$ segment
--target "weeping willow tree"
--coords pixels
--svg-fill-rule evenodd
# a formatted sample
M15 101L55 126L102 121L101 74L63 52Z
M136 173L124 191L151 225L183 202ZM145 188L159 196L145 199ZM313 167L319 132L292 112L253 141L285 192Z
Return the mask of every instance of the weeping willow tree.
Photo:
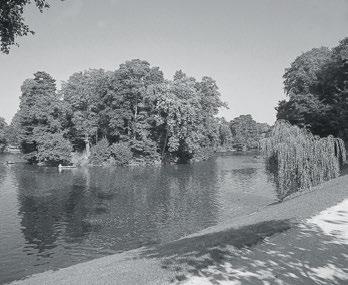
M293 193L301 190L308 189L325 181L338 177L340 173L340 169L346 158L346 152L343 140L332 136L322 138L314 135L308 131L292 125L288 121L280 120L276 122L269 138L262 139L260 143L262 153L266 160L268 170L270 170L274 176L277 186L278 196L280 200Z

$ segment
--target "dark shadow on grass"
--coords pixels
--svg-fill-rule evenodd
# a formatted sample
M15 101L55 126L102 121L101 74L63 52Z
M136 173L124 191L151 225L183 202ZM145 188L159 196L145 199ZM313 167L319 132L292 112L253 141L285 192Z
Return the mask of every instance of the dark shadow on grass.
M143 251L143 258L157 258L161 260L162 268L174 272L175 277L171 282L180 283L190 278L203 278L213 284L220 284L220 281L238 281L234 284L347 284L348 278L347 245L343 243L333 242L333 237L325 234L315 225L295 225L288 220L274 220L243 227L180 240ZM200 279L194 284L200 284Z
M169 270L174 270L176 273L176 281L180 281L184 280L187 273L191 273L195 274L207 267L219 264L224 263L231 247L238 249L252 246L260 242L266 238L275 234L283 232L291 228L291 222L288 220L274 220L263 222L252 225L246 226L236 229L232 228L227 230L194 237L186 238L167 244L158 246L147 250L143 252L142 257L151 258L160 258L163 262L162 267Z
M181 239L174 242L159 246L155 248L147 250L144 254L147 257L154 257L159 258L185 254L192 252L196 252L199 254L204 254L211 250L211 248L219 246L219 247L223 248L230 245L236 248L249 247L261 241L265 238L274 234L290 229L291 225L290 220L273 220L271 221L263 222L235 229L233 228L223 231L206 234L204 235Z

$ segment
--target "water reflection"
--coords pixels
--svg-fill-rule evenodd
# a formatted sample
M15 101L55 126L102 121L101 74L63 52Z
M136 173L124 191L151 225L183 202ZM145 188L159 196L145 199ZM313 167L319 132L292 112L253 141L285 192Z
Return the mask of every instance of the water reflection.
M159 167L119 168L114 169L102 168L90 168L67 170L59 172L54 168L35 167L22 164L11 167L0 166L0 194L7 190L9 196L0 200L0 214L6 203L11 206L11 210L6 210L7 215L1 215L0 220L2 224L0 235L1 243L6 244L7 248L1 247L0 282L10 281L33 273L66 266L112 253L157 244L162 244L182 237L226 220L235 211L248 211L273 200L272 190L267 183L262 164L256 163L248 157L224 157L190 165L175 165Z
M40 254L62 245L56 241L61 237L65 243L82 243L88 248L96 245L100 248L112 249L116 251L130 249L149 244L165 242L176 239L216 223L219 210L215 200L216 168L215 162L211 161L208 171L188 165L183 167L143 168L135 169L119 169L115 170L99 168L68 171L59 173L52 169L44 169L34 168L29 171L25 168L18 168L14 171L18 185L19 213L21 217L21 230L28 246L25 251L35 251Z

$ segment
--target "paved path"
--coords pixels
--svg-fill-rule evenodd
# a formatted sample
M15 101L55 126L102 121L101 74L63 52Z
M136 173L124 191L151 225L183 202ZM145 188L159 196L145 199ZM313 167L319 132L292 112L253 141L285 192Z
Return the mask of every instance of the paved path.
M216 260L211 253L194 260L196 269L198 263L207 263L207 260L211 260L215 263L198 271L192 272L182 277L183 281L178 283L197 285L212 284L325 284L348 284L348 198L337 205L328 209L285 232L267 239L263 242L249 249L236 250L232 248L215 248L220 255L220 260ZM192 259L187 264L194 264Z

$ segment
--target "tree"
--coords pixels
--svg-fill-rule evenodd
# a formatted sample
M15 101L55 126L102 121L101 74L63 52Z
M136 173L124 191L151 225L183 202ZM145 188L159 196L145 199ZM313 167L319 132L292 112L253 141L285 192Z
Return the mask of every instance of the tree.
M332 53L329 49L325 47L315 48L309 51L304 53L295 59L291 66L285 70L285 74L283 75L284 81L284 88L287 95L290 96L293 94L301 94L316 93L319 91L318 84L320 80L320 72L324 66L330 62L331 57Z
M71 143L64 136L64 132L58 132L56 133L46 133L38 139L37 160L41 162L44 162L52 164L58 164L60 163L65 164L70 162L71 158L71 154L73 149Z
M338 46L332 49L324 48L314 49L301 55L295 59L290 68L286 69L284 76L285 91L290 99L279 102L277 109L277 118L286 120L301 127L305 127L315 134L322 136L326 136L330 134L342 138L346 141L348 141L348 69L348 37L339 42Z
M203 145L201 145L204 140L204 132L202 108L199 95L197 91L197 83L195 79L187 76L180 71L174 75L174 81L169 85L170 91L172 94L172 99L169 106L166 120L169 135L168 142L168 151L176 156L180 162L185 162L193 157L193 154ZM178 74L182 75L179 78Z
M154 108L153 108L155 127L152 131L158 143L162 158L166 155L176 158L179 162L184 162L192 158L199 149L212 146L215 144L219 136L217 119L213 117L218 111L213 107L221 105L219 98L213 102L214 96L219 96L215 82L211 79L206 78L202 83L197 82L194 78L186 76L181 70L176 72L172 81L167 81L162 84L158 84L149 90L149 99L153 102ZM207 103L210 99L211 104ZM206 104L203 110L203 104Z
M7 144L7 139L6 134L7 124L4 118L0 117L0 153L2 153L5 148Z
M230 126L228 122L226 121L224 117L222 117L219 121L219 144L222 146L232 147L233 138Z
M176 101L176 97L172 91L172 82L167 81L160 84L155 84L150 86L147 90L146 98L147 102L151 102L152 109L151 114L152 119L151 124L151 130L150 130L152 139L156 142L158 151L159 151L162 158L163 159L168 151L168 140L171 135L170 122L170 118L172 113L175 106L178 102Z
M221 101L217 86L214 80L208 77L203 77L202 82L198 82L193 78L188 76L180 70L175 73L172 81L166 81L160 84L151 85L148 89L145 101L150 102L150 112L152 115L152 126L150 130L152 139L157 142L157 148L161 155L162 159L168 157L181 162L184 162L190 159L202 149L206 149L215 147L220 144L219 133L220 124L219 119L215 117L220 107L226 105Z
M19 145L19 133L20 127L19 116L19 112L17 111L13 117L9 126L7 127L6 134L7 139L8 143L9 144L17 146Z
M164 81L163 74L158 67L151 67L149 63L138 59L134 59L123 64L115 71L111 82L111 89L106 99L107 111L107 115L109 119L109 127L111 131L110 135L115 142L121 141L125 142L129 142L133 152L136 157L140 155L145 156L157 155L157 146L151 135L150 129L152 128L153 119L151 115L151 111L153 107L151 101L147 99L147 91L152 85L160 84Z
M230 126L231 130L234 140L234 144L236 144L249 147L249 148L253 148L257 146L258 142L258 133L256 120L255 122L252 117L249 113L248 115L241 115L230 122Z
M326 120L327 114L331 108L327 105L320 101L318 97L312 94L308 94L304 96L300 94L298 95L293 94L289 101L282 100L276 109L277 111L277 119L281 119L286 120L300 127L305 128L309 128L313 133L322 135L323 136L330 134L330 132L328 133L330 121Z
M24 21L23 14L25 6L33 2L39 10L41 12L50 7L47 0L33 0L35 1L27 0L5 0L0 2L0 28L1 52L8 54L11 46L16 45L16 38L30 34L35 34Z
M110 152L109 143L107 139L105 138L103 138L94 145L91 149L91 154L89 157L89 162L94 165L101 165L107 161L110 157Z
M57 95L55 81L47 72L38 72L34 74L34 79L29 79L25 80L22 86L22 95L20 99L20 107L18 112L20 129L19 133L21 148L28 160L33 162L38 160L41 156L38 156L39 145L43 143L45 136L50 133L53 134L62 131L62 123L61 125L62 114L61 110L62 104Z
M78 148L79 142L83 141L85 145L86 154L89 158L91 141L94 136L97 143L98 138L98 131L100 131L101 119L101 115L104 108L103 100L108 90L108 74L102 69L91 69L87 71L75 73L69 78L67 82L63 82L61 91L60 92L64 100L69 124L69 134L70 138Z
M313 187L325 181L338 177L340 173L340 169L346 158L346 153L344 143L342 139L331 136L321 138L312 134L308 130L294 126L283 120L278 120L275 125L269 137L262 140L261 145L262 152L266 159L267 167L274 175L279 199L281 200L292 193Z
M321 84L323 91L320 95L320 99L326 104L331 105L330 109L327 113L327 120L332 123L328 127L333 135L343 138L348 143L348 37L339 42L338 46L333 48L332 51L331 63L326 66L322 71L322 80Z
M112 160L113 164L121 166L124 166L129 164L131 160L133 155L131 150L128 144L126 143L121 142L119 143L115 143L110 146L110 153Z
M228 108L226 103L221 101L221 95L218 89L216 82L211 77L203 76L202 81L197 83L196 86L200 100L203 118L204 132L204 136L206 139L205 145L206 147L218 145L219 143L219 122L216 117L221 107Z

